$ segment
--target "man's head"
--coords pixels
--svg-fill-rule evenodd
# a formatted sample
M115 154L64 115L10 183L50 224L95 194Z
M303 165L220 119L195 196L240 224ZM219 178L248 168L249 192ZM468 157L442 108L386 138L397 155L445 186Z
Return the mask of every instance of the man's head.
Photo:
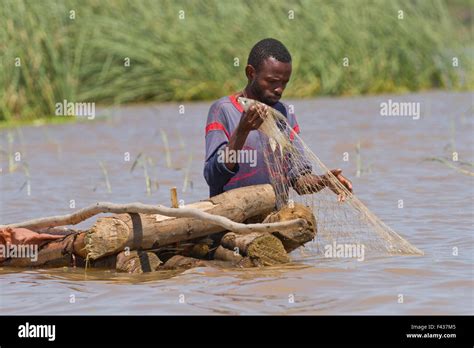
M255 97L260 101L266 104L271 105L275 104L280 99L287 84L290 78L292 70L291 60L291 56L286 47L280 41L271 38L267 38L260 41L251 49L246 68L246 73L248 80L248 86Z

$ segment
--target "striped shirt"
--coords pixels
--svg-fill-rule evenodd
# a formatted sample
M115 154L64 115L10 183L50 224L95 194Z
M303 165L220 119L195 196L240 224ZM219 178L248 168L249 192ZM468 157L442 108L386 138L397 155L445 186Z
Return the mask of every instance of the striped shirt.
M229 170L219 156L219 150L224 148L229 141L231 136L236 129L240 121L243 110L241 106L236 99L236 95L222 97L212 104L209 111L205 131L206 153L204 171L204 176L210 188L210 197L235 188L253 185L271 183L269 173L264 158L262 137L265 137L262 133L256 130L250 131L242 150L256 150L256 163L247 163L248 161L238 163L234 166L233 170ZM294 114L286 104L279 102L272 106L287 118L289 124L298 135L299 127Z

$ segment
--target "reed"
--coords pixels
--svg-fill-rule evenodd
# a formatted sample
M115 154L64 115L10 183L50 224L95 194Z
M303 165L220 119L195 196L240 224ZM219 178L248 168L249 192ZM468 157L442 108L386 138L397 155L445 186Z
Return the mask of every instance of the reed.
M22 164L23 174L24 172L25 177L25 181L21 187L20 187L19 191L22 191L26 186L27 195L30 196L31 194L31 178L29 168L29 166L27 162L23 161Z
M165 156L167 168L171 168L172 167L171 154L168 139L167 132L162 129L160 129L160 132L163 143L165 150Z
M366 165L363 164L361 152L361 142L359 139L355 146L356 158L356 177L360 177L364 173L368 174L372 173L372 163L368 161Z
M188 185L192 188L192 182L190 179L190 170L191 172L193 158L192 153L190 153L188 161L184 174L184 178L182 190L183 193L187 191Z
M14 134L10 131L8 131L6 136L7 138L8 148L7 152L8 162L8 169L9 173L10 173L14 172L17 168L17 164L15 162L15 155L13 151L14 138Z
M152 165L153 163L151 158L144 154L140 152L137 156L132 164L132 166L130 172L133 172L136 166L141 166L143 170L144 177L147 195L150 196L152 192L152 182L150 177L148 173L147 162L148 162Z
M112 191L109 179L108 172L106 167L102 161L99 161L99 166L101 167L102 173L104 177L105 182L107 190L107 193L112 193Z
M361 145L359 140L356 145L356 150L355 148L356 154L356 177L360 177L361 176L362 168L362 163L360 149Z
M461 165L465 165L472 166L472 163L466 162L464 162L460 165L455 165L453 161L447 158L439 157L430 157L422 160L422 162L428 161L431 162L438 162L462 174L469 176L474 176L474 172L460 167Z
M317 1L234 1L108 0L101 1L91 0L3 0L0 12L0 50L3 56L0 68L0 85L5 86L0 93L0 120L24 120L55 116L55 104L65 99L74 102L92 102L114 104L143 101L157 101L210 100L235 91L245 84L244 68L249 50L256 41L265 37L276 37L286 44L293 56L293 76L286 93L287 97L313 97L317 95L339 95L412 91L433 88L472 88L474 84L472 64L472 31L459 29L462 24L448 9L450 3L442 0L422 1L389 0ZM460 67L452 67L453 56L459 57ZM397 19L399 9L404 11L404 20ZM349 66L344 67L341 60L349 57ZM179 10L185 11L185 19L179 19ZM71 19L70 10L75 10L76 19ZM289 10L294 11L294 19L289 18ZM236 57L239 61L238 67L234 65ZM469 9L469 3L461 4Z

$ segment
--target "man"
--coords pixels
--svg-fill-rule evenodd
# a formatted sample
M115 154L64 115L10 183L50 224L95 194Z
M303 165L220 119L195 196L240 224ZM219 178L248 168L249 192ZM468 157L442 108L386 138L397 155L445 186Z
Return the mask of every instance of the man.
M290 79L292 70L291 55L283 44L277 40L269 38L260 41L253 47L249 55L247 65L245 70L248 82L243 91L220 99L212 104L208 116L206 128L206 154L204 172L204 176L210 188L210 197L235 188L253 185L271 183L268 171L265 164L258 129L264 120L268 107L272 107L286 116L289 124L295 132L299 134L299 127L295 117L290 111L288 106L279 101ZM339 190L328 180L328 175L318 175L299 173L294 174L290 181L296 192L300 194L316 192L328 186L335 194L340 194ZM223 153L237 153L243 150L252 153L256 153L256 163L239 163L235 160L239 156L222 156ZM246 113L237 101L238 97L244 97L257 100L267 105L264 106L251 106ZM342 175L340 169L330 171L352 193L352 183ZM338 199L343 200L341 194Z

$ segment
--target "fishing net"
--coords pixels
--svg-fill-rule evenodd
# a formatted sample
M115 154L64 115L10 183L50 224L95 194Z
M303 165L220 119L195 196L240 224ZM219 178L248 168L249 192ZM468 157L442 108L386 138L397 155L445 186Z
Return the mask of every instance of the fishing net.
M311 150L292 128L288 123L286 117L272 108L260 128L260 139L262 144L265 162L270 175L272 185L276 194L278 208L296 203L300 203L312 209L316 219L317 229L317 234L313 249L318 255L325 254L326 246L355 245L363 245L366 256L407 255L424 255L421 251L399 235L378 218L353 194L341 183ZM333 191L327 187L315 192L314 175L325 175L327 186L331 186L344 200L340 201ZM246 111L250 105L258 102L244 98L238 98ZM292 187L297 184L299 193Z

